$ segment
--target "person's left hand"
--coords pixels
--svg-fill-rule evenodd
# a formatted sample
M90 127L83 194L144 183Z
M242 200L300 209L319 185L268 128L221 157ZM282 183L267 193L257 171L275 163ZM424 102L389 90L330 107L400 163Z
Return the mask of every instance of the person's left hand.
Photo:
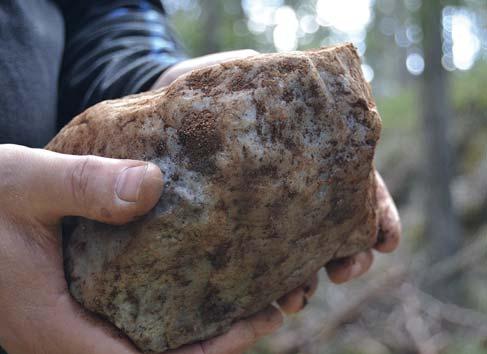
M382 253L388 253L393 251L397 248L401 235L401 226L398 212L393 200L380 174L376 172L377 187L376 192L379 208L379 232L376 236L376 242L372 249L358 253L352 256L331 261L325 266L329 278L333 283L340 284L360 276L369 270L373 261L373 249ZM252 49L241 50L218 53L187 60L179 63L166 70L153 85L152 89L158 89L167 86L180 76L193 70L220 63L227 60L244 58L260 54ZM305 307L309 299L317 289L319 275L315 274L301 286L287 294L277 301L282 310L286 313L296 313Z
M0 345L10 354L40 353L59 354L141 354L128 339L111 324L85 310L70 296L63 265L61 219L66 216L80 216L106 223L121 225L131 221L152 209L159 199L163 188L163 175L156 165L142 161L112 159L95 156L78 156L61 154L45 150L0 144ZM282 313L272 305L264 310L237 322L224 334L207 340L164 352L163 354L236 354L246 351L261 337L277 330L282 322Z

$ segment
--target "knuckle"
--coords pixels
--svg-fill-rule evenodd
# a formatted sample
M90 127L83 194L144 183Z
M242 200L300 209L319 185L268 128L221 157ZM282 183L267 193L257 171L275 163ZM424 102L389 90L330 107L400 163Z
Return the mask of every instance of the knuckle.
M197 344L196 351L194 354L207 354L207 350L205 349L205 345L201 342L200 342Z
M68 187L72 194L73 200L81 205L86 205L88 202L88 189L91 177L91 171L93 170L95 162L93 156L86 156L81 159L78 163L76 163L69 173L67 179Z
M2 156L10 152L14 152L18 150L18 146L13 144L0 144L0 156Z
M253 323L249 320L246 320L242 322L245 327L245 333L248 335L245 337L247 342L249 345L255 342L259 337L258 333Z
M9 144L0 145L0 189L2 198L6 197L16 190L18 185L19 161L21 158L21 151L17 146Z
M161 75L157 83L158 87L156 88L161 88L167 86L171 83L178 78L179 75L177 71L179 69L175 66L171 67Z

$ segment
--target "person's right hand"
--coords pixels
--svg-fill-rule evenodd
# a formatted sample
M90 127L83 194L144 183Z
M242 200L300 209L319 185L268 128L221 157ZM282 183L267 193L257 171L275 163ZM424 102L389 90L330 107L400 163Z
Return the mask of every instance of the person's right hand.
M401 225L399 215L394 202L380 174L376 170L376 194L378 205L379 231L377 235L372 235L375 243L372 248L347 257L330 261L325 266L329 279L334 283L340 284L361 276L369 270L373 262L375 250L381 253L388 253L394 251L398 246L401 236ZM192 71L233 59L242 59L260 54L254 50L244 49L207 55L183 61L166 70L153 85L152 89L158 89L169 85L179 77ZM318 287L318 275L314 273L304 284L278 299L277 302L283 312L289 314L298 312L304 308Z
M115 328L84 310L69 294L63 269L62 240L60 222L64 216L79 216L113 224L123 224L149 211L159 199L163 186L162 174L158 167L150 163L131 160L119 160L90 156L71 156L13 145L0 145L0 344L10 354L42 353L57 354L136 354L140 353ZM166 352L173 354L216 354L241 353L249 348L260 337L275 331L282 322L282 314L275 308L270 306L266 310L236 324L225 334L210 340Z

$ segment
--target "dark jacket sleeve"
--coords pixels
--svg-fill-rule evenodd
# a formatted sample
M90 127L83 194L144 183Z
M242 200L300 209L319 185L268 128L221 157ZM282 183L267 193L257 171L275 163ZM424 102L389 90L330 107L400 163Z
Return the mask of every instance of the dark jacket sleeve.
M149 89L165 69L186 58L172 33L161 2L156 0L121 0L65 1L61 0L59 4L63 12L66 25L66 37L65 50L59 86L59 123L62 127L74 116L86 108L100 101L120 97Z

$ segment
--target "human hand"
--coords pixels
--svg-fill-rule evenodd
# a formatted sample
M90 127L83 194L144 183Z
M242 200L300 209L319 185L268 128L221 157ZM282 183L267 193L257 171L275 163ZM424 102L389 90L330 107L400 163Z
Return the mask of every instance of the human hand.
M401 226L397 209L381 176L376 172L377 187L376 192L379 208L379 231L374 248L369 250L361 252L352 256L331 261L325 267L331 281L335 283L343 283L360 276L369 270L373 261L373 249L380 252L385 253L391 252L397 248L401 235ZM239 50L227 52L218 53L184 61L168 69L154 84L153 89L161 88L168 85L180 76L193 70L216 64L220 62L232 59L240 59L259 54L253 50ZM295 313L302 309L316 290L318 283L318 277L316 273L304 284L277 301L283 311L287 313Z
M401 225L398 212L394 202L382 178L379 173L375 170L376 180L376 195L378 206L379 230L373 248L382 253L389 253L395 250L400 242L401 234ZM336 283L342 283L365 273L371 266L373 259L373 253L371 249L352 256L332 261L326 267L328 274L331 280Z
M394 202L380 174L376 170L376 194L378 206L379 229L373 248L356 254L352 256L330 261L325 267L329 278L333 283L341 284L362 275L368 271L372 265L374 256L373 249L382 253L388 253L394 251L398 246L401 236L401 225L399 215ZM280 307L287 313L295 313L302 309L316 290L318 283L318 277L316 273L305 284L278 300Z
M167 69L157 80L152 87L153 90L167 86L179 77L193 70L203 68L229 60L236 59L241 59L259 54L257 51L249 49L242 50L238 50L211 54L200 57L189 59L181 62Z
M63 267L61 221L64 216L79 216L113 224L124 224L149 211L159 199L163 186L162 173L156 165L140 161L111 159L91 156L73 156L13 145L0 145L0 305L0 345L11 354L40 353L59 354L136 354L140 353L114 327L84 310L69 294ZM275 330L282 323L282 316L276 308L270 307L264 311L237 323L225 334L207 341L167 352L171 354L215 354L240 353L249 348L258 338Z

